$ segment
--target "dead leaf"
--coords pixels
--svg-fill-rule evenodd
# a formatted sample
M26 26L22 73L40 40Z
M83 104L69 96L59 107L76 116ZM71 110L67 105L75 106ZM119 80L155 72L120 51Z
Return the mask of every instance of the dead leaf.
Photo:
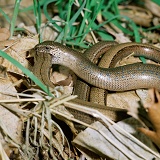
M5 46L3 45L8 46L10 47L6 49L8 50L5 50L6 53L18 61L24 66L28 68L29 64L27 60L26 59L26 51L27 51L34 47L38 42L38 38L36 36L32 38L22 38L14 41L5 41L5 44L2 45ZM15 66L16 65L11 64L8 60L4 59L1 56L0 61L1 65L2 65L7 68L7 71L13 72L17 73L22 74L22 71ZM8 42L8 44L6 43Z
M5 66L4 68L1 64L0 66L0 78L6 78L7 76L7 71Z
M61 81L57 82L58 85L67 86L71 84L72 78L70 74L66 79Z
M14 141L18 144L18 143L21 144L22 142L22 133L21 135L22 127L22 122L18 116L11 111L10 110L18 109L19 105L20 104L16 103L12 102L14 103L5 104L1 103L0 106L0 126L1 130L0 137L0 143L2 143L4 149L8 156L10 155L10 153L14 152L14 147L11 145L12 144L7 142L7 139L4 138L7 137L7 132L9 133L9 137L10 135ZM16 91L14 87L13 87L11 82L7 79L1 79L0 84L0 92L3 92L1 93L0 94L0 100L4 100L4 99L8 100L15 99L15 97L6 94L9 93L16 93ZM8 93L5 94L2 94L4 91ZM5 105L9 108L8 109L4 107ZM10 147L12 146L12 148Z
M152 16L151 12L147 9L140 7L130 5L124 6L120 6L119 4L120 14L123 15L128 16L130 18L137 24L141 26L143 26L147 27L151 26Z
M137 101L139 101L139 96L138 98L134 91L129 91L127 92L123 92L108 94L107 97L107 106L121 108L126 109L134 107L136 104L137 106Z
M147 109L149 118L153 126L154 131L144 128L139 128L139 130L147 136L160 148L160 95L157 90L151 89L149 91L150 96L152 101L149 103L144 105L145 108Z
M155 15L159 17L160 17L160 6L152 1L148 0L143 0L144 2L144 6L149 10Z
M3 41L7 40L10 36L10 31L6 28L0 28L0 41Z
M93 155L96 154L104 158L108 159L108 157L113 158L111 159L126 160L132 159L137 160L143 160L141 159L148 160L153 158L158 159L159 159L159 155L154 146L146 137L136 132L136 127L141 125L139 122L132 118L127 120L119 122L116 124L111 125L107 128L99 122L96 122L91 125L96 128L95 130L90 128L88 128L82 132L79 133L73 141L72 143L88 158L86 159L94 159ZM140 141L136 140L131 136L127 136L132 134L140 139ZM157 155L157 157L149 151L151 150L149 149L153 149ZM141 141L146 145L148 145L148 148L143 146L140 142ZM127 133L123 133L123 128ZM91 152L93 154L87 154ZM122 130L118 130L121 128Z

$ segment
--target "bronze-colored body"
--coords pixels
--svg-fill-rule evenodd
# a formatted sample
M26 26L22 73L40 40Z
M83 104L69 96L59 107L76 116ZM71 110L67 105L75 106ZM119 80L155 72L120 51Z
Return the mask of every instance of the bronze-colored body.
M97 66L93 63L81 53L58 43L49 41L47 41L42 43L35 46L36 54L37 56L41 54L46 54L51 58L45 66L41 70L37 69L41 72L44 70L49 73L49 70L52 64L59 64L67 67L71 69L78 76L90 84L99 88L115 91L123 91L136 89L141 88L156 88L160 91L160 67L156 65L151 64L147 64L137 63L119 67L113 68L102 68ZM128 43L124 44L120 44L121 47L117 50L116 47L109 49L107 54L103 56L109 56L111 62L111 66L115 64L119 59L124 57L133 52L134 52L133 56L143 56L158 62L160 62L160 49L149 45L144 44L132 43ZM41 78L44 76L42 72L41 75L38 74L38 79L39 77L46 85L46 79L50 77ZM105 65L106 61L105 61L101 64ZM35 70L35 76L37 73ZM131 47L131 52L130 50Z

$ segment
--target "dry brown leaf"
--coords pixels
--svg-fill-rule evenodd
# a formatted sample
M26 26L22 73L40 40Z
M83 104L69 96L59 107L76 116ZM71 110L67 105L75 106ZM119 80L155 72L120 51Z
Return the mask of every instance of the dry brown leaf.
M57 81L58 85L67 86L71 84L72 78L70 74L66 79L58 82Z
M151 26L152 16L151 12L147 9L135 6L128 5L126 6L121 6L117 7L120 9L120 14L123 15L127 16L132 19L135 23L141 26L143 26L147 27Z
M5 41L5 45L4 43L3 46L9 46L9 47L5 52L18 61L24 66L28 68L29 64L27 60L26 59L26 51L27 51L34 47L38 42L38 37L36 36L32 38L22 38L14 41ZM7 68L8 71L17 73L21 74L22 72L22 71L8 61L9 60L3 59L1 56L0 61L1 65L2 65ZM6 43L8 42L8 44ZM2 48L2 45L1 46Z
M55 71L51 74L50 80L55 84L61 85L64 86L64 91L65 89L64 93L67 94L71 94L73 91L73 84L75 80L75 76L72 72L72 70L71 72L68 68L61 66L59 68L59 72Z
M149 10L155 15L159 17L160 17L160 6L157 6L159 5L149 0L143 0L144 2L144 6Z
M0 41L4 41L8 39L10 37L10 33L8 29L6 28L0 28Z
M108 94L107 97L107 106L120 108L127 109L131 107L135 107L133 106L137 105L137 101L139 101L139 96L138 98L134 91L129 91L131 92L127 91L129 92L123 92Z
M111 125L107 128L99 122L94 122L91 126L95 128L96 129L88 128L84 130L85 131L79 133L75 138L72 143L85 155L87 159L94 159L93 155L96 154L108 160L108 156L112 159L125 160L140 160L144 159L145 160L154 159L159 159L159 155L156 150L153 144L144 136L136 132L136 127L141 125L139 122L131 118L130 118L123 121L119 122L116 124ZM156 152L157 156L157 157L152 153L148 150L150 150L152 149ZM134 139L130 134L131 134L138 138L140 141ZM143 143L149 147L147 148L148 147L141 144ZM130 135L130 139L129 137L128 135Z
M28 38L30 37L15 39L17 40L12 40L2 41L0 45L0 49L3 50L9 55L18 61L25 67L31 69L29 66L30 66L30 64L28 60L26 58L26 52L28 51L35 46L38 42L38 36L34 36L36 37ZM1 75L0 76L3 77L5 76L5 72L1 71L3 70L1 69L3 66L4 70L6 67L7 72L11 73L9 75L10 81L15 83L24 76L21 70L11 63L8 60L1 57L0 56L0 61L2 67L1 66L0 71Z
M157 90L151 89L150 88L149 92L152 102L151 100L150 104L146 104L144 107L147 109L148 113L148 115L152 124L154 129L153 131L145 128L139 128L139 130L145 134L147 136L160 148L160 95Z
M140 31L142 35L144 38L142 39L142 43L150 43L154 44L159 42L159 33L155 32L145 32L142 30ZM159 23L156 25L159 25L160 22L156 22ZM154 24L154 21L153 22Z
M59 81L63 81L68 78L70 70L67 68L60 66L59 68L59 72L55 71L53 73L51 76L51 81L54 83L58 83ZM61 69L62 68L64 69Z
M15 141L17 143L21 144L22 136L21 132L22 130L22 122L18 116L7 109L1 103L0 108L0 123L1 129L2 129L2 126L5 126L6 129L10 135ZM2 79L1 77L0 84L0 92L4 92L12 93L12 92L16 93L16 91L14 87L13 87L11 82L7 79ZM14 152L14 147L6 141L5 137L4 130L2 130L1 130L1 131L0 136L0 143L2 143L4 149L8 156L10 155L10 153ZM3 94L0 93L0 100L6 99L7 100L15 99L15 97ZM7 104L8 107L14 110L14 109L18 109L19 105L18 103L11 103ZM12 146L12 148L10 147Z

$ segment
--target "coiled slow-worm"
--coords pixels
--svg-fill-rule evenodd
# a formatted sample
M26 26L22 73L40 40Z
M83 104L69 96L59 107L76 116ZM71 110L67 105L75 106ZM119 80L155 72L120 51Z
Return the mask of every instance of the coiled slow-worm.
M59 64L65 66L69 68L75 72L75 74L92 85L101 88L114 91L120 91L136 89L141 88L156 88L160 90L160 67L156 65L151 64L147 64L137 63L124 66L122 66L114 68L106 68L108 69L98 67L82 54L70 48L60 44L60 43L50 41L46 41L34 47L35 48L37 56L41 55L42 53L45 58L45 54L49 54L51 58L51 60L45 63L52 63L47 65L50 67L54 64ZM137 52L133 54L136 56L143 56L147 58L151 59L155 61L160 62L160 49L157 48L149 45L135 43L137 44L132 46L138 51L138 47L139 48L143 47L146 51L147 52ZM47 81L43 79L49 78L49 74L47 78L41 78L45 85ZM49 68L45 68L46 72L50 73L49 72ZM46 75L47 73L44 75L40 75L37 77L41 76L42 77Z

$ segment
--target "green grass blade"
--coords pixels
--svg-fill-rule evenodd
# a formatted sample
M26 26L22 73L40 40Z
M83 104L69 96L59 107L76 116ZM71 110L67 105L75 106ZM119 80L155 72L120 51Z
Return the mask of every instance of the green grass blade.
M67 14L67 18L66 23L64 29L64 36L63 41L65 41L67 37L68 33L70 29L70 25L69 20L70 22L71 12L72 6L74 2L74 0L69 0L69 4Z
M86 3L86 0L84 0L83 4L82 5L74 15L68 23L69 28L71 28L72 24L73 24L80 14ZM61 41L63 39L64 35L64 28L63 30L59 35L56 40L57 41Z
M55 28L58 32L62 32L62 28L58 25L56 23L57 21L52 19L49 15L47 9L47 7L50 3L58 1L56 0L48 0L50 1L46 1L46 3L44 3L43 7L43 11L46 17L50 23L52 23Z
M0 8L0 13L3 15L7 22L11 23L10 20L9 16Z
M34 9L34 6L32 5L29 6L18 10L20 11L18 12L27 12ZM40 7L44 5L45 2L46 4L46 0L41 0L39 1Z
M40 37L38 38L40 38L40 42L42 42L41 33L40 35L41 23L41 11L39 1L35 0L33 0L34 4L34 10L33 8L35 19L36 17L36 25L38 33Z
M14 31L17 18L18 12L19 12L19 8L21 0L16 0L14 7L13 17L12 17L10 29L11 35L10 37L12 38Z

